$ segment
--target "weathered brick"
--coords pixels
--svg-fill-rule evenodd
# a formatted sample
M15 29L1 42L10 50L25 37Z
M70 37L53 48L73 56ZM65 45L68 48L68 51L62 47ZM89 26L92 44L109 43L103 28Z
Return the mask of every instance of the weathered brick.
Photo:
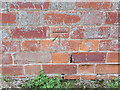
M118 44L119 44L118 40L100 40L99 49L101 51L112 51L119 50Z
M81 74L90 74L94 73L95 67L95 65L91 64L93 65L89 64L91 65L87 64L82 64L84 65L79 65L78 68L78 73Z
M62 41L56 40L55 41L49 40L42 40L41 43L41 47L43 51L79 51L79 40L60 40Z
M18 13L14 12L7 12L5 13L0 13L2 16L0 24L1 22L2 24L3 25L17 25L18 23Z
M58 64L60 65L56 64L58 65L43 65L43 69L45 73L50 74L76 74L77 72L77 66L75 65L70 65L66 64L68 65L64 65L60 64L62 65Z
M47 12L41 12L41 24L44 25L76 25L80 24L83 19L83 17L82 12L73 12L75 11L70 12L66 12L54 11L55 12L49 11L45 11Z
M10 37L10 35L9 28L5 27L0 27L0 39L9 39Z
M12 64L13 62L12 63L12 58L11 54L0 54L0 64Z
M14 65L10 66L2 66L2 75L14 75L12 76L16 75L14 76L19 75L23 75L24 74L23 71L23 66L19 65L18 66Z
M83 10L115 10L116 4L113 2L75 2L74 5L74 9Z
M72 62L75 63L101 63L105 62L106 58L106 53L102 52L81 52L79 53L72 53Z
M69 38L70 29L67 27L51 27L51 37L54 38Z
M57 49L58 44L57 46L58 43L58 40L53 41L51 40L42 40L41 43L41 50L44 51L56 51Z
M116 9L119 10L120 10L120 2L117 2L117 6Z
M62 76L63 78L62 74L61 76L48 74L47 76L49 79L55 77L60 78L58 79L63 79Z
M98 64L96 67L96 74L120 74L119 68L120 66L119 64Z
M2 41L2 30L0 30L0 41Z
M96 80L97 78L97 76L95 75L83 75L80 77L84 80Z
M98 75L97 78L100 79L105 79L103 80L108 79L109 79L109 76L107 75Z
M118 22L118 12L105 12L104 17L104 24L117 24Z
M40 51L40 40L26 40L22 42L22 50L25 51Z
M15 76L13 77L9 76L6 78L11 79L25 79L27 77L25 76Z
M2 2L0 2L0 11L2 8Z
M59 0L57 0L54 2L52 2L51 6L52 4L51 8L54 10L71 10L72 8L72 2L57 2Z
M70 35L72 39L82 39L80 38L89 39L87 38L92 39L106 39L110 38L110 34L112 37L113 33L113 30L111 30L111 27L107 26L101 26L103 27L99 26L75 26L71 28L70 31ZM116 35L116 32L115 33Z
M101 25L102 23L103 16L102 18L103 13L98 11L86 11L88 12L84 12L83 16L84 14L84 19L83 24L86 25Z
M69 61L69 54L67 53L52 53L52 63L68 63Z
M108 63L117 62L117 63L120 62L119 57L120 59L120 54L119 56L120 52L119 53L117 52L109 52L107 57L107 61Z
M81 40L80 45L80 50L87 51L97 51L98 49L99 40Z
M25 74L28 75L26 74L31 75L35 75L40 74L41 66L42 65L26 65L25 68Z
M0 2L0 9L3 10L7 10L8 9L7 6L7 2Z
M2 52L3 51L2 40L0 40L0 52Z
M49 27L24 27L26 28L22 27L14 27L16 28L11 28L11 37L14 38L20 39L24 38L31 39L36 38L38 39L41 38L39 39L51 37L49 36L50 34L49 29L50 31Z
M2 44L3 52L17 52L21 51L20 41L7 40L3 40L5 41L2 41Z
M77 39L84 38L84 34L85 30L82 26L73 26L70 30L70 35L72 39Z
M47 0L44 2L8 2L9 11L10 10L45 10L49 9L49 4L50 4Z
M41 53L43 52L39 53L31 52L27 52L25 53L18 53L14 54L14 60L15 64L23 64L36 63L50 63L52 61L52 57L50 53Z
M60 50L63 51L79 51L79 42L81 41L77 40L62 40L60 46Z
M120 77L117 75L109 75L109 79L113 79L118 78Z
M120 38L120 27L116 26L112 27L110 28L112 28L110 32L111 38Z
M73 80L77 79L76 80L80 79L80 75L66 75L65 74L64 79L75 79Z
M38 25L40 24L40 20L38 19L40 19L39 12L33 11L35 12L31 11L23 11L19 13L20 15L20 25L26 26L27 25L35 25L33 26Z

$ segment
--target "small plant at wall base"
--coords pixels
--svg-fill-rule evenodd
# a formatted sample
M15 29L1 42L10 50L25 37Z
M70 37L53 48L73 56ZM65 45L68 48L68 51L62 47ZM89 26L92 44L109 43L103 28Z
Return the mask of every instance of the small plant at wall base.
M116 78L112 80L109 80L108 86L110 86L112 88L119 88L120 86L120 79Z
M5 82L9 82L10 80L9 78L8 80L8 75L4 75L0 74L0 76L2 76L2 78L0 80L0 81L4 80Z
M38 76L33 78L35 79L30 79L26 78L26 83L23 84L22 87L27 88L35 88L33 89L38 88L70 88L69 83L65 83L67 82L63 83L62 84L61 79L57 78L60 76L56 77L48 78L47 75L44 74L43 70L40 70L41 73L38 75L36 75Z

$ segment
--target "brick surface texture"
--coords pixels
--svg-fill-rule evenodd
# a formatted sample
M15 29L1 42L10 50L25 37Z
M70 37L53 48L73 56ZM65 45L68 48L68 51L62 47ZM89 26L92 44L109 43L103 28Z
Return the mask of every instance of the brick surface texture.
M118 2L100 2L84 2L79 2L76 0L70 0L73 2L51 2L48 0L43 0L43 2L29 2L28 0L25 2L2 2L2 5L0 9L0 68L0 72L4 75L8 75L14 78L16 77L23 78L27 75L32 77L39 74L40 69L43 69L46 74L51 77L56 75L61 74L64 79L82 79L86 80L103 79L112 79L116 77L120 74L120 55L119 57L120 51L120 45L119 41L120 35L120 30L119 24L120 22L119 17L120 13L118 5Z

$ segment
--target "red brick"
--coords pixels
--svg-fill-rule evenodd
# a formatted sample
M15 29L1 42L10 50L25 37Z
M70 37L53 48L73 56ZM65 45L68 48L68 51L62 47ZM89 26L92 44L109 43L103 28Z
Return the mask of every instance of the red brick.
M97 78L97 76L95 75L83 75L80 77L84 80L96 80Z
M11 54L0 54L0 64L12 64L12 58Z
M1 22L2 20L2 25L17 25L18 21L17 18L18 20L18 14L15 12L9 12L5 13L2 13L2 18Z
M24 74L23 71L23 66L17 65L19 66L2 66L2 74L5 75L14 75L12 76L16 75L14 76L19 75L23 75Z
M2 13L0 13L0 27L2 24Z
M114 10L115 8L115 3L111 2L75 2L74 5L74 9L85 10Z
M2 75L2 66L0 66L0 72Z
M95 69L95 65L91 64L93 65L89 64L82 64L84 65L79 65L78 68L78 73L81 74L93 74Z
M35 52L37 53L33 52L27 52L25 53L18 53L14 54L14 60L15 64L27 64L31 63L29 64L34 63L50 63L52 61L52 57L50 53L39 53Z
M103 27L99 26L75 26L70 29L71 30L70 34L72 39L79 39L83 38L88 39L88 38L93 39L108 39L110 36L110 31L112 35L113 31L111 31L111 27L107 26L101 26Z
M62 65L58 64L60 65L56 64L58 65L43 65L43 69L45 73L50 74L76 74L77 72L77 66L75 65L70 65L66 64L68 65L64 65L60 64Z
M75 79L73 80L77 79L75 80L80 79L80 75L66 75L65 74L64 79Z
M11 40L7 41L9 40L4 40L3 42L2 40L3 52L16 52L21 51L20 42L21 41L13 41Z
M42 65L28 65L26 66L25 67L25 72L26 76L27 74L31 75L40 74L41 66Z
M14 27L16 28L11 28L11 37L14 38L20 39L25 38L29 39L30 37L30 39L37 38L41 38L39 39L45 38L49 38L50 37L49 34L49 27L35 27L37 28L31 27L25 27L27 28L19 27Z
M80 45L80 50L87 51L97 51L98 49L99 40L81 40Z
M118 24L120 24L120 10L118 13ZM119 9L120 7L120 6L118 7Z
M105 12L104 19L104 24L117 24L118 22L118 17L117 13L119 12Z
M75 63L101 63L105 62L106 58L106 53L100 52L81 52L79 53L72 53L72 62Z
M2 53L0 53L0 65L2 65L2 60L3 56L2 58Z
M120 67L119 63L118 65L116 64L98 64L96 67L96 74L120 74L119 67Z
M107 58L107 62L109 63L116 62L116 63L120 62L119 57L120 59L119 53L120 55L120 53L116 52L109 52Z
M118 36L120 39L120 27L118 27L117 31L118 29Z
M70 30L68 27L52 27L51 30L52 30L51 33L51 37L53 38L57 37L58 38L69 38L69 34Z
M55 11L53 12L49 11L47 12L42 12L41 19L41 24L44 25L76 25L80 24L80 23L82 20L82 15L83 17L82 12L73 12L75 11L69 12L65 12Z
M60 42L57 40L51 41L53 40L42 40L41 43L41 47L43 51L79 51L79 40L61 40Z
M40 51L40 40L26 40L22 42L22 50L25 51Z
M52 53L52 63L68 63L69 61L69 54L67 53Z
M118 44L119 43L118 40L100 40L99 46L99 50L102 51L114 51L119 49Z
M44 10L49 9L49 4L50 4L47 0L44 2L9 2L8 5L9 9L12 10Z
M84 19L83 24L86 25L101 25L102 23L103 16L102 18L103 13L102 12L94 11L86 11L88 12L84 12Z
M39 25L40 23L40 19L39 21L40 17L39 12L35 11L34 12L32 11L23 11L21 12L20 13L19 19L20 21L20 25L26 26L27 25L31 25L29 26L33 25L36 26L34 25Z

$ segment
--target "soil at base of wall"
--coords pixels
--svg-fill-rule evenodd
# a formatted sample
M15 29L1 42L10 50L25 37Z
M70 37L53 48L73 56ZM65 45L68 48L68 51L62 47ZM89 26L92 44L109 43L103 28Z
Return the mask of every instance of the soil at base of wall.
M69 82L71 86L71 88L111 88L109 84L109 80L108 79L106 80L100 79L98 80L64 80L61 82ZM25 82L25 80L21 79L9 79L9 81L5 82L7 81L1 80L1 82L0 89L5 88L17 88L21 89L22 88L22 84L26 83Z

